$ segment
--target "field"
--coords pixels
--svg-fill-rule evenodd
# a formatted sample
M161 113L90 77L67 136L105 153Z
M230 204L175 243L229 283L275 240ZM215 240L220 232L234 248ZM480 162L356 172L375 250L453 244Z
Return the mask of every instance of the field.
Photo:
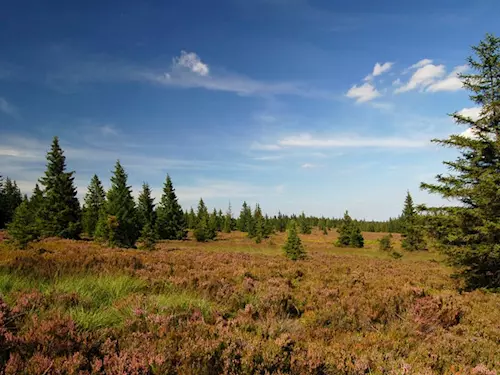
M5 374L470 374L494 375L500 371L500 295L482 291L460 292L460 282L454 279L438 254L431 252L408 253L398 250L403 256L396 259L390 253L378 250L377 240L384 234L364 233L366 246L363 250L334 248L335 232L325 236L318 232L301 237L308 253L307 260L292 262L282 255L284 235L278 234L258 245L237 231L209 243L198 243L192 240L161 242L153 252L104 248L92 242L49 239L35 244L27 251L16 250L4 241L0 243L0 361Z

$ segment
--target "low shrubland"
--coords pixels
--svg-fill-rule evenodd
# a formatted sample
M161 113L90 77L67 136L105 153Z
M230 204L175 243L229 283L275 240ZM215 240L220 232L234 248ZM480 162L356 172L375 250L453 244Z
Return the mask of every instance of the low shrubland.
M28 250L18 250L5 243L0 243L0 365L5 374L470 374L495 375L500 368L500 296L486 291L461 292L462 282L451 277L451 270L441 264L439 255L431 252L406 252L401 249L399 236L394 236L392 246L404 256L394 260L389 252L378 250L378 240L384 235L365 233L365 249L333 248L334 236L317 233L300 236L308 254L306 260L290 261L282 254L283 235L275 235L259 244L239 233L230 233L213 242L200 244L192 240L159 242L156 251L109 249L91 242L49 239L33 244Z

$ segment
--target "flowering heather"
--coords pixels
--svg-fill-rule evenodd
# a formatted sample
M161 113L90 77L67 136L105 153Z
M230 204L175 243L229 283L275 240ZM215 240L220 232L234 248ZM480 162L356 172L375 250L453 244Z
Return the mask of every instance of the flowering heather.
M193 240L159 242L156 251L105 248L91 242L51 239L37 243L27 250L18 250L0 242L0 374L368 374L461 374L493 375L500 373L500 295L482 291L460 292L461 285L433 252L419 253L401 251L399 236L394 236L394 247L404 255L401 259L392 259L389 253L378 250L378 241L384 234L364 234L366 245L364 249L334 248L335 233L300 235L309 257L295 262L288 260L282 253L284 234L275 235L259 244L238 232L232 232L213 242L199 243Z

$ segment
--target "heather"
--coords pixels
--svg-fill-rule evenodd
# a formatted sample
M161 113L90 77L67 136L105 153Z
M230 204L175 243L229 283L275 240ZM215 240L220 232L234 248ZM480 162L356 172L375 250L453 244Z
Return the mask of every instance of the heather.
M191 233L187 241L160 241L154 251L108 248L93 242L49 238L33 244L27 250L19 250L5 241L0 244L0 364L4 374L420 374L496 374L500 368L500 295L482 290L462 291L463 281L451 277L451 270L442 263L442 257L436 252L413 252L402 250L400 235L393 235L393 247L404 256L394 260L389 252L379 250L379 241L385 234L364 233L365 248L333 247L338 237L334 230L327 235L315 229L312 234L299 234L308 256L303 260L288 260L282 252L287 236L279 232L257 243L242 232L220 233L217 242L196 242Z

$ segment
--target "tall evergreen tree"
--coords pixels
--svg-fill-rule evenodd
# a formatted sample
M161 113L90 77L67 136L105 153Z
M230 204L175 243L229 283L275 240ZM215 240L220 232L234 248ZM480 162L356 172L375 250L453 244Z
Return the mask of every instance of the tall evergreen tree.
M297 228L295 220L291 220L288 225L287 239L283 248L286 256L290 259L295 261L296 260L302 259L306 257L306 253L303 245L297 233Z
M130 186L127 183L127 174L119 161L117 161L111 179L111 187L108 192L105 207L101 215L96 232L96 237L100 237L114 246L125 247L133 247L139 235L140 229L138 225L136 209Z
M412 198L408 190L406 198L403 211L401 217L403 228L402 233L403 237L401 245L405 250L412 251L421 250L425 249L425 244L424 235L421 226L419 222L419 217L414 206Z
M188 216L188 221L187 219L188 228L193 229L196 227L197 221L197 217L195 212L193 208L191 206Z
M17 185L16 181L14 181L7 177L4 181L0 179L0 228L2 228L8 223L12 221L16 209L22 202L22 195L20 190Z
M177 199L170 176L167 175L163 190L162 197L157 210L157 218L156 229L160 239L182 240L187 238L187 224L182 209Z
M243 203L238 222L238 229L242 232L249 232L251 229L252 213L251 209L246 202L245 200Z
M451 115L457 123L468 126L470 130L469 135L452 135L446 139L432 141L446 147L452 147L458 150L460 154L456 160L444 162L451 173L436 176L437 182L433 184L423 183L422 188L459 204L455 206L434 208L426 208L428 225L443 250L465 279L470 288L480 287L493 288L500 288L500 106L500 38L488 34L473 50L475 55L467 59L472 73L460 75L464 88L470 91L470 98L481 110L479 118L475 119L456 113Z
M141 192L138 197L137 210L137 220L139 228L144 228L148 223L151 228L154 228L156 217L154 199L151 195L152 193L150 187L147 183L143 183Z
M105 202L105 192L101 182L96 174L94 175L91 180L84 200L84 204L82 212L82 224L84 232L91 237L93 237L101 210L104 208Z
M51 149L47 154L47 162L45 174L39 181L44 187L44 197L40 213L40 223L43 236L57 236L67 238L78 238L81 231L81 211L79 202L77 198L77 191L74 185L74 172L66 172L66 160L63 151L60 146L58 137L54 137L52 144Z

